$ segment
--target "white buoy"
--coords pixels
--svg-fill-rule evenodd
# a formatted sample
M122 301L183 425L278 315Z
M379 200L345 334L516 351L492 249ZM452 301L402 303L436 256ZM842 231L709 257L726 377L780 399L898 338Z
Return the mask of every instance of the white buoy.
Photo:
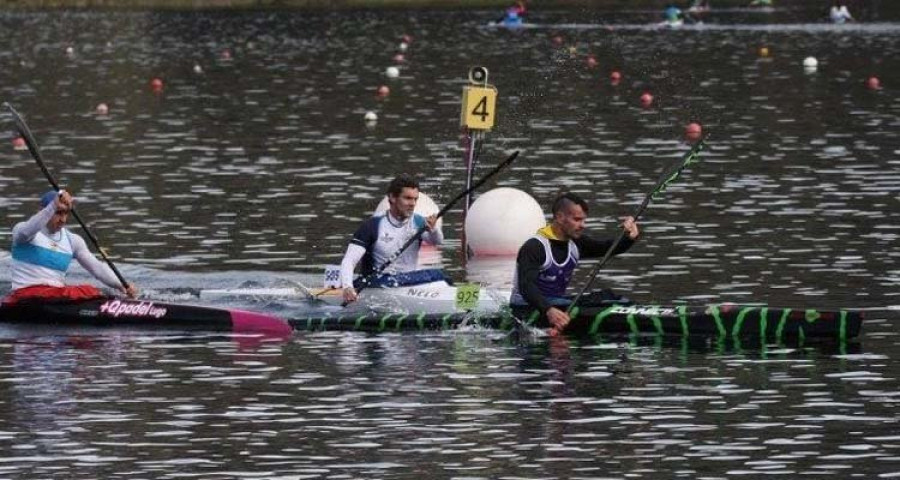
M502 255L516 255L522 244L546 224L545 216L538 202L528 194L518 189L502 187L487 192L477 198L470 207L465 223L466 238L469 248L475 256Z
M406 52L408 48L408 44L405 42L401 42L398 47L399 51L404 52Z
M389 78L396 78L399 76L400 72L398 68L394 66L391 66L386 68L385 75Z
M196 74L201 74L203 73L203 69L199 64L195 64L193 67L193 72Z
M426 194L420 191L418 200L414 212L425 217L437 214L441 210L432 199ZM381 214L387 211L389 207L388 199L386 195L378 205L373 213L373 216ZM436 225L440 228L442 225L442 218L438 220Z
M109 111L108 105L105 103L100 103L96 106L95 111L97 115L99 115L103 116L108 115Z
M65 50L66 55L69 56L73 56L74 54L74 48L70 46L68 46Z
M376 113L372 111L367 111L364 116L365 121L368 122L375 122L379 119Z
M815 68L818 66L818 62L816 58L811 56L805 58L803 62L803 66L806 68Z

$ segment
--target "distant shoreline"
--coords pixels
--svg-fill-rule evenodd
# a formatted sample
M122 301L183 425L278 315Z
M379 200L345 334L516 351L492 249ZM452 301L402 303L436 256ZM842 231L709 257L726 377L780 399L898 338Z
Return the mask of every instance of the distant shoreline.
M400 9L448 9L493 8L500 9L513 3L509 0L0 0L0 11L60 9L85 10L147 10L152 9L175 10L277 10L281 9L308 10ZM646 8L662 8L669 3L675 3L685 8L689 0L671 2L664 0L533 0L526 3L533 10L554 10L570 8L625 9ZM714 8L747 6L751 0L711 0ZM817 4L816 0L790 0L790 6L795 8L799 4ZM775 4L784 4L788 0L783 0Z

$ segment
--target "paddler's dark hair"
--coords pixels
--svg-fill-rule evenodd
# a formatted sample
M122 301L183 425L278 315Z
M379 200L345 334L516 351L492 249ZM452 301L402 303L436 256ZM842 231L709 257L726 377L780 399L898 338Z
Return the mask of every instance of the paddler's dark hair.
M586 215L588 212L588 206L585 200L576 194L569 192L565 192L558 195L553 202L551 210L554 216L570 205L573 204L580 206Z
M419 189L419 184L417 180L409 174L403 173L394 178L389 184L386 191L387 195L392 196L399 196L404 188L408 188Z

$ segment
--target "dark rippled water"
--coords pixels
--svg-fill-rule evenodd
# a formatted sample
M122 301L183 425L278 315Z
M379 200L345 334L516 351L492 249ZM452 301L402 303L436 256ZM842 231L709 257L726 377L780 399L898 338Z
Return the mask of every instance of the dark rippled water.
M587 340L519 342L496 332L391 335L303 334L283 344L204 336L20 336L0 330L0 478L753 478L806 475L867 478L900 476L897 427L898 241L900 151L897 88L900 11L885 2L870 2L862 24L839 28L821 23L816 9L790 8L766 14L737 10L713 14L701 25L674 31L649 28L656 12L534 11L539 28L514 32L484 28L495 12L217 13L8 13L1 15L0 94L25 114L53 171L80 197L80 210L132 279L144 288L273 285L294 280L315 283L323 265L339 261L351 233L379 200L384 183L399 171L415 172L439 205L463 187L463 166L458 124L459 94L469 66L485 65L500 93L499 124L488 137L480 172L518 148L523 156L494 185L519 187L544 202L562 186L580 192L594 207L589 226L602 232L634 208L665 166L684 153L684 124L698 120L712 136L703 160L646 212L643 242L604 271L603 281L641 302L768 302L777 305L870 308L861 340L851 345L756 349L680 342ZM27 153L12 151L9 122L0 151L0 207L9 226L30 214L47 184ZM459 261L459 209L446 218L447 242L440 259L456 279L489 279L497 288L509 283L509 263ZM413 36L399 80L384 78L402 34ZM653 108L642 108L637 98L648 88L656 97ZM819 70L805 73L801 63L807 55L819 58ZM864 86L870 74L880 77L885 88L874 92ZM165 79L162 94L149 90L152 77ZM362 115L372 109L381 119L367 128ZM613 68L625 75L618 87L607 80ZM390 97L376 100L375 88L390 85ZM93 113L101 101L110 105L109 116ZM600 62L594 69L585 64L589 53Z

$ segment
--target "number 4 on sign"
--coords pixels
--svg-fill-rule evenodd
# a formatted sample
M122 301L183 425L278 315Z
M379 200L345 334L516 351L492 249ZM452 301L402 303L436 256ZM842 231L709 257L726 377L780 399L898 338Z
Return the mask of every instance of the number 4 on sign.
M466 128L473 130L489 130L494 126L496 115L496 106L497 90L491 86L487 87L465 86L463 92L462 112L461 119L461 125Z

